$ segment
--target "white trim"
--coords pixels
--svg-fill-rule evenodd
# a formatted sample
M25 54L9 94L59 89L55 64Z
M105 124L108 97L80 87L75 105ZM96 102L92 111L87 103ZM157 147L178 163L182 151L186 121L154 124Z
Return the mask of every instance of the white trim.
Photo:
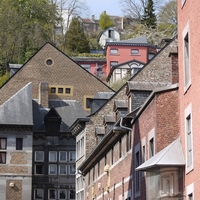
M185 158L186 160L186 174L190 172L192 169L193 171L193 135L192 126L193 128L192 123L192 104L190 103L185 110L184 122L185 126L185 148L186 156L185 154L186 158ZM192 154L192 164L189 166L187 166L187 152L188 154L187 149L187 134L186 136L187 130L186 131L187 127L187 125L186 124L188 115L189 117L190 115L191 123L191 138Z
M186 187L186 196L187 194L186 199L186 200L190 199L188 197L191 193L193 197L193 199L195 199L194 196L194 183L192 183Z
M150 158L150 154L149 147L150 149L149 144L149 143L151 139L154 139L154 143L153 146L154 144L153 149L154 147L153 151L154 149L153 155L155 155L155 128L153 128L148 134L148 158Z
M182 43L183 53L182 51L183 55L183 67L184 75L183 73L184 77L184 94L187 91L191 84L191 72L190 57L190 40L189 25L189 21L188 21L185 27L182 32ZM184 46L185 42L185 38L188 33L189 47L188 46L189 50L189 70L188 68L189 72L189 79L187 84L185 84L185 48Z

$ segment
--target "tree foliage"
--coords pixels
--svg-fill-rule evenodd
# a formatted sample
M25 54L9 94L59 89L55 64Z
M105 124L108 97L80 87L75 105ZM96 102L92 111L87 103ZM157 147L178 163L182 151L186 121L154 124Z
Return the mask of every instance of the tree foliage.
M156 26L156 21L157 21L154 8L154 4L153 0L148 0L147 4L144 11L144 15L142 17L142 21L141 19L142 24L144 24L148 27L155 28Z
M102 31L108 28L109 28L109 27L114 25L114 23L106 13L105 11L102 13L101 13L99 21L99 25Z
M49 41L53 43L55 35L54 30L55 24L57 19L56 14L56 8L55 4L50 3L49 0L1 0L0 3L0 68L4 68L4 71L8 71L8 63L22 63L31 55L37 50L46 42Z
M173 24L177 25L177 0L168 0L170 1L166 3L166 4L162 6L158 14L158 19L159 23L169 24Z
M82 25L81 27L79 20L78 22L78 18L73 18L71 23L70 24L69 29L66 34L65 39L65 41L64 48L67 53L86 53L90 52L90 49L89 42L86 37Z

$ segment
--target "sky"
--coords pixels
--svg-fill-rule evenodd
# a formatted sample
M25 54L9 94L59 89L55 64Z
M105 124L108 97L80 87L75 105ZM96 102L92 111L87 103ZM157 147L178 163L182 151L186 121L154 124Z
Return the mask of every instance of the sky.
M103 11L107 11L105 12L109 15L112 15L123 16L122 12L121 11L120 5L118 0L85 0L90 8L90 12L91 16L94 15L95 15L96 20L97 18L98 20L100 15Z

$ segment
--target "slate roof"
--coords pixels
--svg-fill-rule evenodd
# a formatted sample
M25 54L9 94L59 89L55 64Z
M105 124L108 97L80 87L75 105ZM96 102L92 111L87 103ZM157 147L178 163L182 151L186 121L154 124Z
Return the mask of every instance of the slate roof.
M74 100L62 100L64 101L58 100L50 100L49 103L49 108L43 108L42 109L38 103L38 100L33 100L33 111L34 127L34 131L44 131L45 129L44 122L44 118L48 112L50 107L54 107L60 116L62 120L60 130L62 132L67 132L70 126L75 122L77 118L86 117L88 114L82 107L78 101Z
M20 90L14 95L10 98L4 103L0 106L0 124L9 125L33 125L32 110L32 85L33 84L29 83Z
M99 92L92 98L95 99L109 99L116 93L112 92Z
M106 46L110 45L119 46L117 45L130 46L134 46L132 45L137 46L148 46L147 38L145 36L141 36L141 37L131 39L118 41L108 42L107 41Z

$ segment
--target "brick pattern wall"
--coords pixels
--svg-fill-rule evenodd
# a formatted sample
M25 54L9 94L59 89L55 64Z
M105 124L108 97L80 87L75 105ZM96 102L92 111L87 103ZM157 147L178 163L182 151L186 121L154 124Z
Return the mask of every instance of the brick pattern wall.
M6 183L6 200L21 200L22 198L22 181L20 180L7 180ZM10 183L14 183L14 187L10 187L10 185L9 187Z
M68 85L73 86L73 96L68 96L62 95L49 97L54 99L79 100L83 106L84 100L84 95L95 95L98 91L104 92L108 92L112 91L109 87L88 72L82 68L68 57L55 48L49 44L46 44L43 48L22 67L0 90L0 104L1 104L16 93L20 89L26 85L27 83L32 82L33 86L32 93L33 91L33 99L38 99L38 91L40 82L45 82L51 85ZM46 65L47 58L52 60L52 65Z

